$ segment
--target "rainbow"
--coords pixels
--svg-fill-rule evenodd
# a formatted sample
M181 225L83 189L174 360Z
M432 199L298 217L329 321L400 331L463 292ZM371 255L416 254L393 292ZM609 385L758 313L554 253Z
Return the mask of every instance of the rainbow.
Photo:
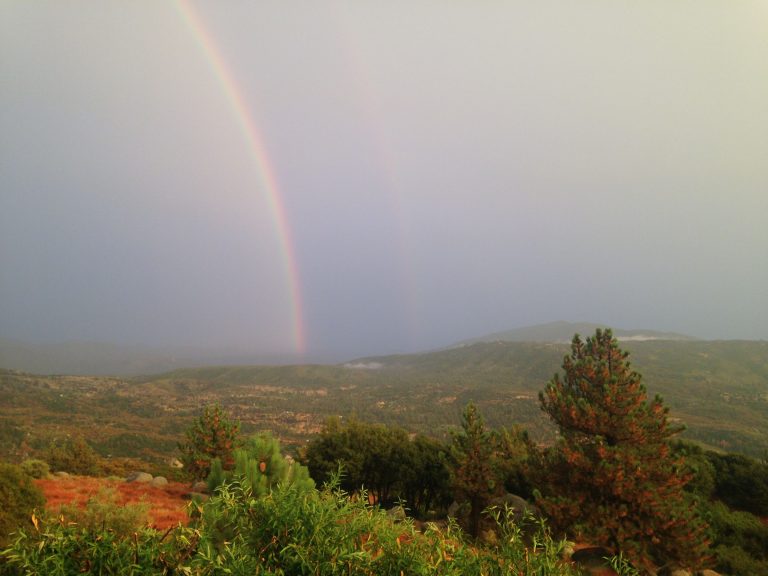
M290 228L275 176L257 124L252 115L234 75L220 52L214 39L205 26L199 14L188 0L177 0L177 5L182 16L201 48L231 107L256 168L261 187L265 195L281 248L283 270L288 288L291 305L292 327L294 346L297 353L304 354L306 346L306 333L303 316L303 307L300 286L300 277Z

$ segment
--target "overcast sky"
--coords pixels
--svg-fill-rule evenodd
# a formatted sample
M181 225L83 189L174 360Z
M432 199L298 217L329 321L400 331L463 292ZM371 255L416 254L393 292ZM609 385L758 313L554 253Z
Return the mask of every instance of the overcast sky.
M29 341L85 340L135 344L231 348L263 354L304 352L304 358L342 357L429 349L486 333L555 320L599 322L621 328L653 328L708 338L768 339L768 2L740 1L362 1L18 1L0 1L0 336ZM245 126L247 117L260 140L286 218L280 225Z

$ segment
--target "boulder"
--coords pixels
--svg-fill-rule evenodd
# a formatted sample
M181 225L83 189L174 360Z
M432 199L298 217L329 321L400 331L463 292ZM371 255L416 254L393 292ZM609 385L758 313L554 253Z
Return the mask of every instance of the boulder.
M150 485L154 487L164 487L168 485L168 481L165 477L161 476L156 476L150 481Z
M53 474L53 475L58 478L69 478L70 476L71 475L67 472L63 471L58 471Z
M148 483L152 481L153 477L151 474L144 472L133 472L125 478L125 482L131 482Z
M207 493L208 491L208 486L206 482L202 481L198 481L193 484L192 488L192 492L201 493Z

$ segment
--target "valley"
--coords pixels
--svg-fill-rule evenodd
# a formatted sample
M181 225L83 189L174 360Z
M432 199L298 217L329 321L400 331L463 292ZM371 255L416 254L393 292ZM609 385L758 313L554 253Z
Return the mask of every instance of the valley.
M37 375L7 370L0 372L0 442L6 458L18 458L44 450L53 439L82 434L103 457L134 458L153 463L163 462L176 454L176 443L202 406L217 402L242 423L244 431L272 430L287 446L298 447L320 430L326 418L334 415L397 426L443 438L459 426L461 411L469 401L476 403L491 427L521 425L539 442L550 442L554 430L539 409L538 393L559 368L568 346L557 342L479 342L424 354L364 358L338 365L232 366L182 369L152 376L132 377ZM687 426L682 437L710 448L763 458L768 451L768 341L711 341L649 340L623 342L634 368L642 374L649 395L661 394L673 418Z

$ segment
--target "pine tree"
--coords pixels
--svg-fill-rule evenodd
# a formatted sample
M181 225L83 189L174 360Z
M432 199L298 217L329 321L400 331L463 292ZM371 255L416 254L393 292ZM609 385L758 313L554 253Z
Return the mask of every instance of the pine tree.
M540 395L541 408L557 423L561 437L553 450L547 492L538 502L557 526L575 531L576 535L617 553L621 552L637 566L650 567L651 563L670 562L689 567L697 567L705 560L708 543L705 536L706 528L682 487L691 479L685 471L684 462L672 456L669 439L683 429L668 421L668 410L658 396L649 402L639 374L629 368L628 353L621 351L610 330L599 330L584 343L577 334L572 341L571 352L563 361L563 378L556 374Z
M216 458L220 459L223 470L231 470L234 465L234 458L233 454L238 440L240 426L239 422L232 421L219 405L206 406L201 415L186 432L186 441L179 443L178 447L182 454L181 460L187 473L196 480L205 479L209 474L212 460Z
M470 403L465 409L462 420L462 431L454 436L451 451L453 463L451 483L457 502L467 502L470 506L468 531L473 537L477 537L479 533L481 514L490 503L491 499L503 492L503 482L499 468L497 438L485 428L485 424L475 405Z
M206 481L210 492L214 492L220 486L226 482L236 479L247 484L254 496L263 497L270 493L278 484L289 485L300 491L311 491L315 486L314 481L310 478L308 469L291 458L282 455L279 440L269 432L263 432L249 438L240 449L233 450L234 468L228 473L223 472L219 459L212 459L210 473Z

